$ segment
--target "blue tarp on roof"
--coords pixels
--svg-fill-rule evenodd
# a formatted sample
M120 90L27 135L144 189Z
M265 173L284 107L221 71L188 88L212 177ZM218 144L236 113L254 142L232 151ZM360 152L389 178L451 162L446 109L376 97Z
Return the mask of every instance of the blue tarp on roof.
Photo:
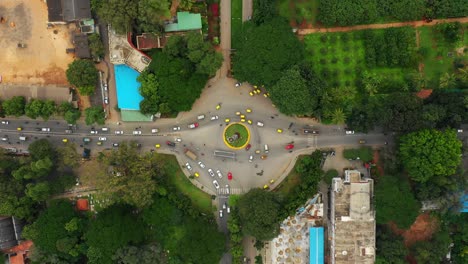
M468 194L466 194L461 197L460 201L462 205L461 210L460 208L460 212L465 213L467 213L468 211Z
M310 249L310 259L309 263L312 264L323 264L324 262L324 228L322 227L312 227L309 229L310 239L309 247Z

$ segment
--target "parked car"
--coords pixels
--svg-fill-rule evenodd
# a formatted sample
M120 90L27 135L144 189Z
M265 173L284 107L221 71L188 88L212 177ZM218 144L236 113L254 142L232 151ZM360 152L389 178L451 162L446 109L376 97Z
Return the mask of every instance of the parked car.
M198 127L199 125L199 123L195 122L195 123L190 124L189 123L188 128L194 129Z
M108 132L109 130L109 128L105 127L104 126L101 130L104 132Z
M346 132L346 135L351 135L355 133L353 130L346 130L345 134Z
M115 131L115 134L118 135L122 135L125 133L122 131Z
M226 191L227 192L225 193L230 194L230 192L229 185L227 184L225 185ZM229 206L228 208L228 214L229 212Z
M99 137L98 140L101 141L107 141L107 138L105 137Z
M214 172L211 168L209 169L208 170L208 171L211 177L214 177L215 176Z
M119 145L119 143L113 143L113 147L118 147Z
M220 170L217 170L216 172L219 178L221 179L223 175L222 174Z
M143 132L139 130L135 130L134 132L133 130L133 135L141 135L142 133Z
M50 128L42 128L42 130L41 128L42 132L50 132Z
M151 130L151 134L152 132L154 134L159 132L159 130L155 128Z
M216 110L219 110L221 108L221 104L217 104L216 106Z
M186 168L190 171L192 171L192 169L191 165L187 162L185 165Z
M104 103L107 104L109 104L109 100L108 97L105 97L104 99Z
M175 141L178 142L182 142L182 139L180 138L176 138Z
M239 87L243 84L241 82L237 82L235 85L235 87Z
M286 150L290 150L294 148L294 144L287 144L285 147Z
M180 131L181 130L180 126L175 126L174 128L173 126L173 131Z
M90 133L93 134L98 134L98 131L96 130L91 130Z
M200 161L199 160L198 164L201 168L205 168L205 164L204 164Z
M317 130L304 129L302 130L304 134L319 134L319 131Z
M219 119L218 115L214 115L216 116L211 116L210 120L213 121L218 120Z
M7 135L6 135L0 139L3 141L8 141L8 139L9 139Z
M198 120L203 120L205 117L205 115L203 114L199 115L197 117Z
M276 130L278 133L282 133L283 131L283 130L279 128Z
M217 180L214 180L213 183L213 184L217 190L218 189L220 188L218 181L217 183Z
M169 146L174 147L177 145L175 143L170 141L166 141L166 144Z
M8 123L10 122L5 120L0 122L2 123L0 124L6 125L10 124Z
M364 144L367 142L363 139L360 139L359 142L359 144Z
M231 172L228 172L227 176L228 178L228 180L232 180L233 176Z
M223 210L219 210L219 217L222 218L223 216Z

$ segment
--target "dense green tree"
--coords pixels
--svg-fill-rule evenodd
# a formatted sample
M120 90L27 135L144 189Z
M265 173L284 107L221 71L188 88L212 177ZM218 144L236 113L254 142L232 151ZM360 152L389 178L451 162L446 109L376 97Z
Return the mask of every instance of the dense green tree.
M58 147L57 146L58 160L58 166L62 168L70 167L71 168L77 168L80 164L81 157L76 150L76 144L72 143L68 143L62 146Z
M244 25L244 36L236 52L233 57L233 72L236 78L241 81L247 81L252 84L261 85L265 85L267 89L278 81L284 71L299 63L303 58L303 47L294 34L287 22L281 18L276 18L267 23L257 26L248 23Z
M442 34L444 38L447 43L453 44L460 40L460 32L462 28L462 24L459 22L454 22L452 23L441 23L436 25L436 30L437 30L442 33Z
M324 182L328 185L331 185L332 181L332 179L339 176L339 175L338 171L334 169L329 169L331 170L326 171L326 173L325 173L323 178Z
M139 17L138 11L138 7L140 0L106 0L102 1L96 1L93 7L99 17L105 21L110 24L115 31L120 34L126 34L129 30L130 32L133 24L134 24L134 20Z
M81 111L73 106L71 103L67 102L63 102L57 107L57 111L61 116L62 114L64 118L68 123L69 124L76 124L76 122L81 116Z
M449 251L449 247L452 240L448 231L443 229L433 235L430 241L420 241L415 244L412 249L413 254L417 262L417 263L438 264L442 263L446 256Z
M376 242L377 254L376 259L376 263L385 264L406 264L405 258L408 253L408 250L405 246L402 237L394 234L386 225L382 225L377 227Z
M28 197L29 197L33 200L39 202L44 201L49 197L50 193L50 188L48 183L44 182L39 182L41 183L35 183L37 184L30 183L26 185L26 189L25 191Z
M409 95L405 93L394 93L396 94L391 94L385 97L383 104L378 111L379 115L376 115L379 119L378 123L384 126L387 131L400 132L406 132L415 131L421 128L423 124L421 116L422 110L422 100L414 95Z
M87 125L91 125L95 123L102 125L105 123L105 116L104 109L101 107L96 106L92 107L89 107L85 109L85 121Z
M76 60L71 63L66 71L66 75L69 83L79 88L81 92L86 92L81 95L89 95L94 93L94 87L96 86L98 79L98 72L94 65L92 61L88 60L84 60L80 59L81 60ZM88 93L92 90L89 88L93 86L92 93Z
M271 20L276 17L277 17L276 4L276 0L254 0L253 3L253 11L254 9L253 18L253 22L258 25L262 24Z
M204 42L203 36L194 32L186 34L185 38L187 49L187 57L190 61L196 65L197 72L201 74L205 74L209 76L213 76L221 65L223 60L221 54L214 51L212 47L208 42Z
M276 84L272 86L269 90L271 94L271 99L272 101L282 113L289 115L299 114L300 115L313 113L312 112L314 108L313 101L309 98L311 97L310 90L305 79L301 75L300 70L297 65L286 71Z
M100 35L96 33L93 33L88 36L89 47L93 58L103 58L105 55L105 49L101 39Z
M442 183L438 185L443 185L444 178L455 173L457 168L460 164L461 160L461 150L462 144L457 138L456 132L452 130L447 130L443 132L435 130L426 130L428 129L408 134L401 137L400 146L400 151L401 159L405 168L412 180L422 183L428 182L437 183Z
M35 119L40 116L42 109L43 105L43 101L37 99L33 99L25 105L25 114L30 118Z
M3 101L2 104L3 111L5 112L5 115L10 116L10 115L18 117L24 115L25 111L24 112L25 106L25 98L22 96L15 96L11 98L11 99Z
M47 121L55 112L56 110L56 106L54 101L52 100L45 100L43 104L40 115L43 119Z
M465 102L468 97L464 93L458 92L443 91L437 90L432 93L431 96L424 101L425 104L423 110L423 117L425 121L430 123L432 121L436 128L445 128L449 127L454 128L459 128L461 124L468 120L468 106Z
M454 87L456 84L456 78L454 74L448 73L444 73L440 78L439 83L439 87L442 88L454 88Z
M153 243L148 245L141 246L135 247L137 246L126 246L119 249L116 252L111 259L116 263L123 264L163 264L168 263L166 254L163 250L159 245Z
M273 238L278 234L279 230L280 215L282 210L279 196L275 193L265 191L261 189L251 189L249 192L241 197L238 202L238 206L240 221L242 225L243 234L253 236L260 240L267 240Z
M163 30L161 25L163 21L170 18L170 1L150 0L140 0L138 4L138 18L137 16L138 23L138 27L141 31L146 32L159 32Z
M139 77L138 75L137 81L141 83L139 91L141 95L145 98L140 102L140 111L144 114L156 114L159 109L160 98L158 92L159 82L158 84L157 78L155 74L144 71Z
M139 243L143 241L145 234L144 226L140 219L133 213L131 208L120 206L114 206L99 213L95 220L90 222L89 229L84 233L84 238L88 247L87 251L88 263L93 264L102 264L113 263L112 257L118 249L132 243Z
M46 139L40 139L35 141L29 145L28 150L30 154L33 161L41 160L42 159L49 158L51 161L55 161L56 157L56 151L55 149L50 142Z
M319 10L317 19L325 25L328 26L348 26L352 25L359 24L373 23L378 17L378 9L377 4L375 0L330 0L326 1L319 1L318 11Z
M419 213L420 204L418 202L411 191L409 184L406 179L401 179L397 177L388 175L384 175L379 180L375 188L376 220L378 224L386 224L392 220L400 229L407 229L412 225Z

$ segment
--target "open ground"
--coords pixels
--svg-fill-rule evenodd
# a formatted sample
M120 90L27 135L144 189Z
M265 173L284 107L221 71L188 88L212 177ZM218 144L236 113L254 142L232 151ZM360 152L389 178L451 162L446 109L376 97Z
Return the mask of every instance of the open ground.
M46 4L41 0L2 0L0 3L0 16L3 20L0 24L0 74L4 83L27 84L39 84L44 85L48 84L67 85L68 83L65 74L68 64L73 61L73 55L66 54L65 49L74 47L71 41L72 35L70 34L74 29L74 24L66 25L58 25L48 29L47 24L48 14ZM18 48L19 43L27 45L25 48Z

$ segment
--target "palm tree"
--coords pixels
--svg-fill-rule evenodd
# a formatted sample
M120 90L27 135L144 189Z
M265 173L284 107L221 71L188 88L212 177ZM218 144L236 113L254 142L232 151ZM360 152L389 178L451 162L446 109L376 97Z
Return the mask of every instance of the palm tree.
M345 115L345 114L341 108L336 108L331 114L331 119L332 123L337 124L341 124L345 123L346 116Z
M459 69L459 79L464 83L468 83L468 68L462 68L464 69Z
M456 83L456 78L454 74L448 73L446 73L440 77L440 79L439 84L440 88L452 88Z

